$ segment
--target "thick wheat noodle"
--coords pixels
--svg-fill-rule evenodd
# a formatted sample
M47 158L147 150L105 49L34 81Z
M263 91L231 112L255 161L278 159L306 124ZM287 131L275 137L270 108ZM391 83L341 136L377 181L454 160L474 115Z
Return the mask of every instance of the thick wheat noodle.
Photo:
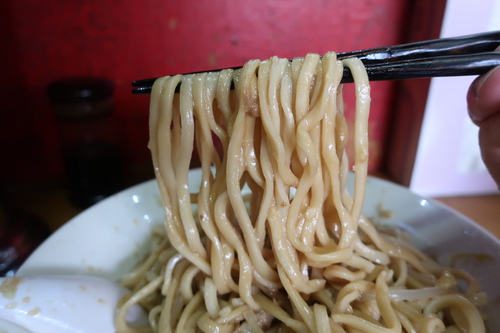
M340 61L333 52L321 56L314 54L290 61L274 57L266 61L251 60L240 70L160 78L156 81L152 90L150 113L150 148L165 215L165 232L155 233L150 254L137 269L124 277L123 283L134 291L120 308L116 317L116 332L264 332L268 331L299 332L443 332L446 327L462 332L485 332L482 315L478 308L487 301L474 279L459 270L442 267L408 243L400 233L378 229L361 213L364 200L368 165L368 118L370 103L370 85L363 64L356 58ZM353 128L354 174L354 190L352 196L346 189L349 164L347 157L348 126L344 113L341 79L345 65L350 68L355 82L355 119ZM134 303L140 303L150 314L148 327L132 328L126 322L126 312ZM201 180L196 190L189 189L188 183L193 156L199 156ZM464 282L465 287L459 288L457 280Z

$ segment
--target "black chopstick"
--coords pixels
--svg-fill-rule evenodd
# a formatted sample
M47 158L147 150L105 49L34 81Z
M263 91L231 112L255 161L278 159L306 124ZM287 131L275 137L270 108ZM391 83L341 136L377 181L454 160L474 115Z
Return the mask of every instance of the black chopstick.
M434 58L427 58L394 62L389 62L373 65L365 65L367 72L370 81L381 81L400 80L421 78L444 77L478 75L484 74L495 67L500 65L500 52L489 52L467 55L445 56ZM345 68L342 83L352 83L353 79L347 68Z
M457 55L474 54L494 51L500 44L500 31L492 31L483 33L454 37L436 39L397 45L343 53L339 53L338 58L359 57L365 65L374 64L385 62L399 62L399 61Z
M500 53L493 52L500 44L500 31L424 41L358 51L339 53L337 58L342 59L353 57L359 57L365 65L370 81L402 80L407 79L454 76L479 75L483 74L496 66L500 66ZM133 89L132 94L150 94L154 81L158 78L151 78L132 82ZM349 83L353 81L350 71L345 68L342 83ZM207 72L215 72L223 69L186 73L193 74ZM242 67L234 67L231 69L238 69Z

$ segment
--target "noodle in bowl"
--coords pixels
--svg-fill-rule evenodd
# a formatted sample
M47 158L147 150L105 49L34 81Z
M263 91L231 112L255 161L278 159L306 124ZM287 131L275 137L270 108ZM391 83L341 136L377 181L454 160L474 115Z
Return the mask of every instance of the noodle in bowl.
M476 252L462 252L445 265L424 254L408 241L407 235L413 235L415 229L436 228L420 218L418 226L400 214L396 218L410 222L401 230L383 228L382 221L393 213L393 202L379 202L375 215L364 212L365 198L382 198L384 193L365 193L370 186L367 181L368 141L369 83L362 63L357 59L337 60L334 52L321 57L313 54L291 61L274 57L265 61L250 61L239 71L225 70L219 73L167 77L157 80L153 88L150 113L150 147L164 214L164 227L152 234L148 256L120 280L133 291L117 312L115 323L118 332L185 332L275 332L443 332L447 327L458 331L485 332L484 314L480 308L488 303L485 293L492 294L466 271L457 267L464 261L474 261ZM354 128L354 161L351 192L346 190L349 164L346 156L347 132L340 81L345 66L353 73L356 96L356 112ZM125 316L129 308L139 302L149 313L149 327L138 329L127 326ZM188 186L193 177L189 167L196 147L202 164L194 190ZM481 257L496 262L497 255L481 253ZM421 199L418 206L430 205L429 201ZM449 232L438 240L450 240ZM217 142L222 146L222 151L216 150ZM234 94L228 88L234 84Z
M18 272L20 276L53 275L95 275L117 281L136 266L148 251L152 232L163 226L163 213L160 196L156 183L152 180L132 187L110 197L81 213L59 229L28 258ZM420 196L399 185L378 178L368 177L366 198L363 213L367 217L376 217L381 225L406 231L411 236L410 241L445 265L452 264L456 255L471 254L470 258L455 261L456 265L476 278L487 295L490 301L483 309L491 318L487 323L490 333L500 326L500 319L497 315L500 311L500 263L498 259L500 252L500 243L496 238L481 228L474 222L437 202ZM193 190L201 178L201 169L190 170L190 179ZM353 177L349 174L347 187L352 189ZM391 214L380 214L382 208Z

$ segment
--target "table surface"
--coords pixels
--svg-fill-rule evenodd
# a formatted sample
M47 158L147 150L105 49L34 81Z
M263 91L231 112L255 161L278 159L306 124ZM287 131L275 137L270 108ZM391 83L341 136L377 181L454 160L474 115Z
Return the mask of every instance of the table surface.
M44 220L48 225L52 231L54 231L74 216L78 214L80 210L71 205L68 199L67 192L62 189L54 188L49 190L35 191L21 194L16 200L21 208L36 215ZM446 205L468 217L483 227L498 238L500 239L500 191L498 195L487 195L433 198Z
M460 197L452 197L434 198L438 201L452 208L473 220L498 238L500 239L500 194L495 195L466 196Z

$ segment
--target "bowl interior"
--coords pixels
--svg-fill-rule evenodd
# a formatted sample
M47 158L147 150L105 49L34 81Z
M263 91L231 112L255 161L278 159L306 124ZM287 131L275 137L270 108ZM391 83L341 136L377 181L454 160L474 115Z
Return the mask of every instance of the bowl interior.
M151 180L125 190L108 198L83 212L68 222L44 242L27 260L18 271L19 276L40 275L56 275L79 274L99 276L117 280L134 266L148 249L148 243L153 228L162 227L163 217L161 198L155 181ZM439 203L414 194L406 188L378 178L369 177L363 214L375 219L384 226L397 227L407 231L413 243L425 252L435 257L444 265L452 264L468 272L477 279L488 296L490 302L485 310L491 317L488 327L500 327L500 318L493 315L500 313L500 261L500 244L499 240L472 221ZM190 186L194 186L200 182L200 170L192 170L190 174ZM349 187L352 188L353 175L349 175Z

